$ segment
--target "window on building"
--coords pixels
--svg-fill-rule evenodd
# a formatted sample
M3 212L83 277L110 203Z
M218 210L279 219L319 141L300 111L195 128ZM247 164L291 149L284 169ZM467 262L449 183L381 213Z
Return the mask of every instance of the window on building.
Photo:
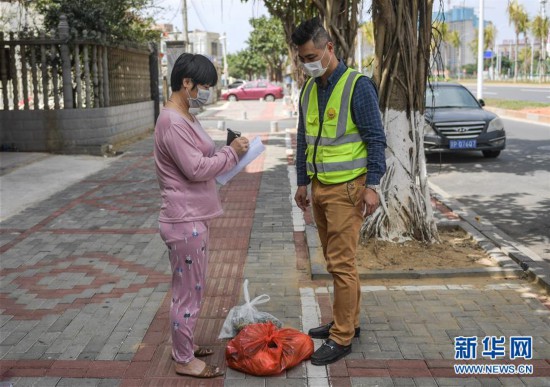
M218 56L218 43L216 42L211 42L211 55L214 56Z

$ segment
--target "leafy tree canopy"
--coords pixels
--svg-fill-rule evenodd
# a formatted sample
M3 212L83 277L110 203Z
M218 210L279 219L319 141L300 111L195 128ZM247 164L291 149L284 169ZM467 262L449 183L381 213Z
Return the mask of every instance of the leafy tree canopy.
M257 74L264 73L266 69L266 63L258 54L249 49L245 49L233 54L227 54L228 71L231 76L240 79L252 79Z
M250 23L253 29L247 42L251 50L257 51L260 55L264 56L266 60L278 63L282 61L284 56L288 52L283 29L279 19L263 17L250 19Z
M140 13L146 9L153 6L153 0L37 0L33 3L37 11L44 16L44 22L46 29L56 29L61 14L66 15L71 29L77 30L81 34L83 30L99 32L112 42L128 41L133 42L145 42L158 39L158 33L151 29L152 19L144 18Z
M291 34L301 22L314 16L319 16L323 22L325 28L334 40L337 57L342 59L349 64L354 60L354 44L358 26L358 17L359 7L363 0L310 0L306 1L300 0L264 0L263 2L269 13L274 17L280 20L283 28L289 52L289 58L292 60L293 66L294 79L301 85L304 81L303 74L299 68L297 52L291 43ZM258 0L241 0L243 2L256 1Z
M550 27L550 23L548 18L544 18L538 14L533 20L530 24L530 28L535 38L539 40L539 41L543 41L548 34Z
M270 71L272 77L281 80L282 74L282 67L288 50L282 25L279 19L273 18L263 17L250 19L250 23L253 29L247 42L250 51L262 58L266 66Z

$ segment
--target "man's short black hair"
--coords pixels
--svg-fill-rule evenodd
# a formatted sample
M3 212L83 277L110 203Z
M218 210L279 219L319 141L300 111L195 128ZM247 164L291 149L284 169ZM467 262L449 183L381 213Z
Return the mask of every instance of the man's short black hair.
M301 23L292 34L291 37L292 42L297 46L300 46L306 43L310 40L312 40L316 48L322 48L328 42L332 42L331 38L321 23L319 17L315 17Z
M178 57L174 65L171 73L170 82L172 91L178 91L181 89L184 78L190 78L196 87L197 84L215 86L217 83L218 77L216 69L212 62L205 56L197 54L184 53Z

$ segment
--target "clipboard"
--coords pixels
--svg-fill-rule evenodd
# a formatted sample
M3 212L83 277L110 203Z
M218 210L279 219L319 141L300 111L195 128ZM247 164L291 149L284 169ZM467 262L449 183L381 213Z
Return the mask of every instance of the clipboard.
M216 180L219 184L224 185L228 183L231 179L245 168L249 164L259 156L265 150L265 146L261 141L260 137L255 137L250 143L248 151L244 154L235 167L221 175L217 176Z

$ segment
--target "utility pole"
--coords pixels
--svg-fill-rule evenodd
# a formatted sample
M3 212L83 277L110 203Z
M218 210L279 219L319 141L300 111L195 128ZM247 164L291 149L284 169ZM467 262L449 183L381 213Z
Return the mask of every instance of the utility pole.
M484 0L479 0L479 10L478 33L478 52L477 75L477 98L479 99L483 98L483 91L482 93L483 85L483 71L484 49Z
M357 69L361 74L362 72L362 44L363 46L362 40L363 30L360 26L357 31L357 42L356 55Z
M188 50L189 44L188 29L187 8L187 0L182 0L182 9L183 29L183 39L185 43L187 46L186 50Z
M222 43L223 66L223 86L227 86L228 84L228 69L227 56L226 41L227 39L225 31L219 39Z
M497 70L496 71L497 75L497 79L501 80L500 79L501 73L501 66L502 56L500 50L500 45L497 44L496 48L497 54L497 61L496 66Z
M462 1L461 16L461 24L460 22L461 35L460 39L461 39L459 50L459 73L462 74L463 68L463 58L466 48L466 43L461 40L466 37L466 24L464 12L465 8L465 0ZM459 78L460 80L460 75Z
M546 61L546 57L547 51L546 53L547 46L550 42L547 41L545 44L545 39L548 40L550 35L550 30L547 36L541 38L541 54L539 60L539 82L543 81L546 75L546 67L545 65ZM546 4L547 0L540 0L541 8L541 14L543 22L546 21Z

